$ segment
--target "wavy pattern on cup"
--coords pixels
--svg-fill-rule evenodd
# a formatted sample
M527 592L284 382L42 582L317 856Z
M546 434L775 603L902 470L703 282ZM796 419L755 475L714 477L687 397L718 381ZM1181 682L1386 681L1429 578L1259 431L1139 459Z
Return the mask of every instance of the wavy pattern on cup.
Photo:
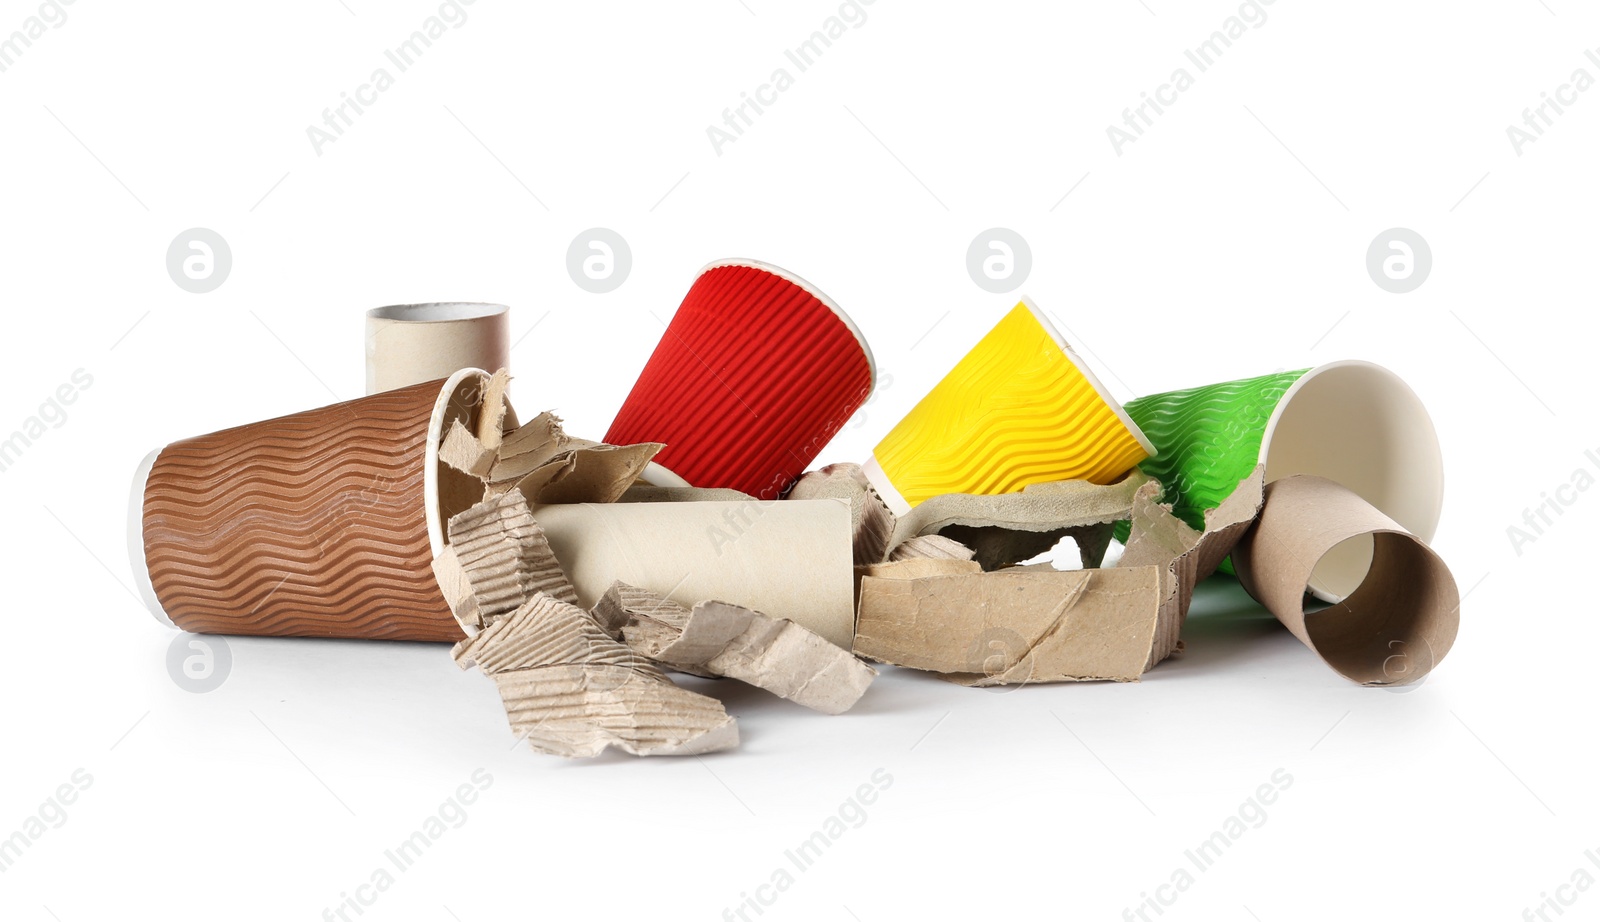
M192 632L290 636L328 636L443 641L462 637L432 577L425 507L424 462L429 420L441 383L433 382L260 424L240 427L175 443L160 452L147 481L142 517L145 553L152 586L169 618L179 627Z
M1111 483L1147 456L1147 452L1091 381L1023 304L1013 310L975 346L877 446L872 457L911 507L943 493L998 494L1016 492L1033 483L1072 479Z

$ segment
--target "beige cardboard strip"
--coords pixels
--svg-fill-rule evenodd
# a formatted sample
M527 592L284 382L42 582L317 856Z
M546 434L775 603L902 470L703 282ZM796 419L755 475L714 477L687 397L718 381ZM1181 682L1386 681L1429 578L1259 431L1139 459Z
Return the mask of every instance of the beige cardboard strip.
M1132 509L1132 525L1126 549L1116 567L1155 566L1163 571L1163 597L1147 670L1181 648L1180 635L1197 583L1213 573L1256 519L1262 504L1264 468L1259 465L1220 506L1205 513L1205 531L1197 532L1171 513L1171 506L1155 501L1161 488L1153 481L1138 489Z
M849 505L834 500L543 505L533 509L563 570L575 586L580 606L592 608L616 580L643 587L687 606L709 599L722 600L793 621L848 650L853 636L854 614Z
M937 672L964 685L980 686L1102 679L1133 682L1146 670L1164 589L1161 568L1149 567L1057 571L1046 565L975 574L899 578L870 575L862 579L855 652L879 661ZM914 560L888 566L943 564L948 561Z
M1451 650L1459 625L1460 598L1456 584L1447 566L1427 545L1348 489L1323 478L1297 474L1268 484L1260 519L1234 550L1234 565L1246 589L1339 674L1364 685L1406 684L1422 678ZM1361 585L1340 603L1309 614L1305 609L1306 591L1314 568L1322 558L1344 543L1371 542L1371 564Z
M685 671L734 678L823 713L843 714L861 698L877 672L848 652L787 619L775 619L757 611L719 601L702 601L689 610L649 593L618 583L612 587L596 607L597 618L606 626L617 625L625 644L654 661Z
M458 565L475 604L478 620L467 624L465 612L456 612L468 632L520 608L532 596L542 591L563 602L574 603L578 599L523 495L516 491L481 502L449 521L449 553ZM436 575L442 568L449 577L450 562L442 555L443 565L436 563ZM446 592L446 600L451 602L451 593L459 588Z
M475 664L496 682L513 732L539 751L570 757L595 756L611 745L635 755L690 755L730 748L738 744L737 725L718 701L674 686L658 668L606 634L588 612L540 594L518 610L453 648L454 657L462 669Z
M892 549L917 535L942 534L974 549L976 558L987 571L1024 560L1050 549L1063 537L1072 537L1078 545L1084 567L1099 566L1116 522L1129 517L1136 491L1150 479L1136 470L1114 484L1102 486L1080 481L1065 481L1030 485L1020 492L1000 495L950 494L931 497L897 520L888 547Z

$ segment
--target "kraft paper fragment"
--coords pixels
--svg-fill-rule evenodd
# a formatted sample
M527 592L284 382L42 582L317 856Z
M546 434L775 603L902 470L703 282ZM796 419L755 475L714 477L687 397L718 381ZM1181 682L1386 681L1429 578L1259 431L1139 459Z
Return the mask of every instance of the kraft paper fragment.
M714 600L700 602L691 610L621 582L614 584L596 606L597 619L608 629L615 625L625 643L652 660L691 673L735 678L822 713L840 714L856 704L877 672L848 652L787 619L776 619L751 609Z
M903 578L869 575L862 580L855 653L879 661L940 673L942 677L971 687L1085 680L1137 681L1149 660L1163 589L1161 569L1154 567L1057 571L1043 564L984 573ZM904 562L927 564L928 559Z

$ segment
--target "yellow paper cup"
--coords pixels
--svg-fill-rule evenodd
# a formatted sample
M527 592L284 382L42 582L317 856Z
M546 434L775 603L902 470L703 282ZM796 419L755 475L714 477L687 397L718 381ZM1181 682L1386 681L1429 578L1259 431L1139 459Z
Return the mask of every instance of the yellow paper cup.
M1110 484L1156 451L1153 446L1037 307L1025 297L887 434L862 468L867 478L893 511L902 516L930 497L948 493L991 495L1016 492L1031 484L1063 480Z

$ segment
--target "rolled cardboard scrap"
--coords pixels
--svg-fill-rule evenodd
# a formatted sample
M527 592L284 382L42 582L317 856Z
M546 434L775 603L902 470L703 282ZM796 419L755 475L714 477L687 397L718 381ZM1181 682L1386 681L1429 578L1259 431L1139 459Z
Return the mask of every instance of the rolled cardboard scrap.
M451 607L467 634L517 610L537 593L543 592L563 602L574 603L578 599L522 493L514 491L479 503L450 519L448 556L442 554L435 563L435 572L448 601L457 596ZM470 602L459 599L463 588L469 593ZM452 561L461 573L459 579L451 569Z
M1450 651L1459 626L1460 593L1447 566L1425 543L1351 491L1332 481L1309 475L1295 475L1268 484L1260 519L1233 551L1234 566L1247 591L1273 613L1289 630L1339 674L1364 685L1406 684L1422 678ZM1371 562L1364 581L1342 601L1318 612L1305 612L1305 597L1313 569L1329 552L1370 542Z
M1117 521L1128 518L1137 489L1150 479L1135 470L1115 483L1103 486L1081 481L1062 481L1028 485L1021 492L997 495L949 494L931 497L897 519L888 545L891 550L916 535L942 534L975 549L976 558L986 571L1024 560L1050 549L1063 537L1071 537L1077 542L1084 567L1099 566Z
M975 555L974 550L955 540L938 535L923 535L911 538L901 544L890 553L889 558L890 562L912 559L926 558L964 560L972 560Z
M1173 513L1173 506L1156 501L1163 489L1154 480L1142 486L1135 495L1129 541L1117 567L1156 566L1162 570L1164 593L1147 670L1183 647L1179 637L1198 582L1215 572L1259 515L1263 493L1264 466L1257 466L1217 508L1204 512L1205 531L1195 531Z
M497 684L513 731L539 751L570 757L595 756L611 745L635 755L690 755L730 748L738 744L737 725L718 701L675 686L655 665L607 635L587 612L540 593L508 617L496 621L474 637L455 645L453 656L462 669L475 664Z
M1162 572L1156 566L1060 571L1045 565L973 574L899 578L869 575L862 580L855 653L879 661L936 672L960 684L979 686L1086 680L1137 681L1149 660L1163 592ZM930 564L935 561L919 560L904 563Z
M847 650L853 638L854 616L849 505L835 500L778 501L540 505L533 510L561 566L575 587L580 605L591 609L616 580L654 591L687 606L709 599L723 600L793 621Z
M894 528L895 518L887 505L869 485L858 463L835 463L805 474L792 487L786 497L791 500L842 499L850 502L852 527L854 564L860 566L883 561L889 549L889 540Z
M619 582L611 587L595 609L602 626L617 625L624 643L652 660L687 672L734 678L823 713L839 714L851 709L878 673L855 656L787 619L776 619L750 609L714 600L699 602L691 611L662 598Z

